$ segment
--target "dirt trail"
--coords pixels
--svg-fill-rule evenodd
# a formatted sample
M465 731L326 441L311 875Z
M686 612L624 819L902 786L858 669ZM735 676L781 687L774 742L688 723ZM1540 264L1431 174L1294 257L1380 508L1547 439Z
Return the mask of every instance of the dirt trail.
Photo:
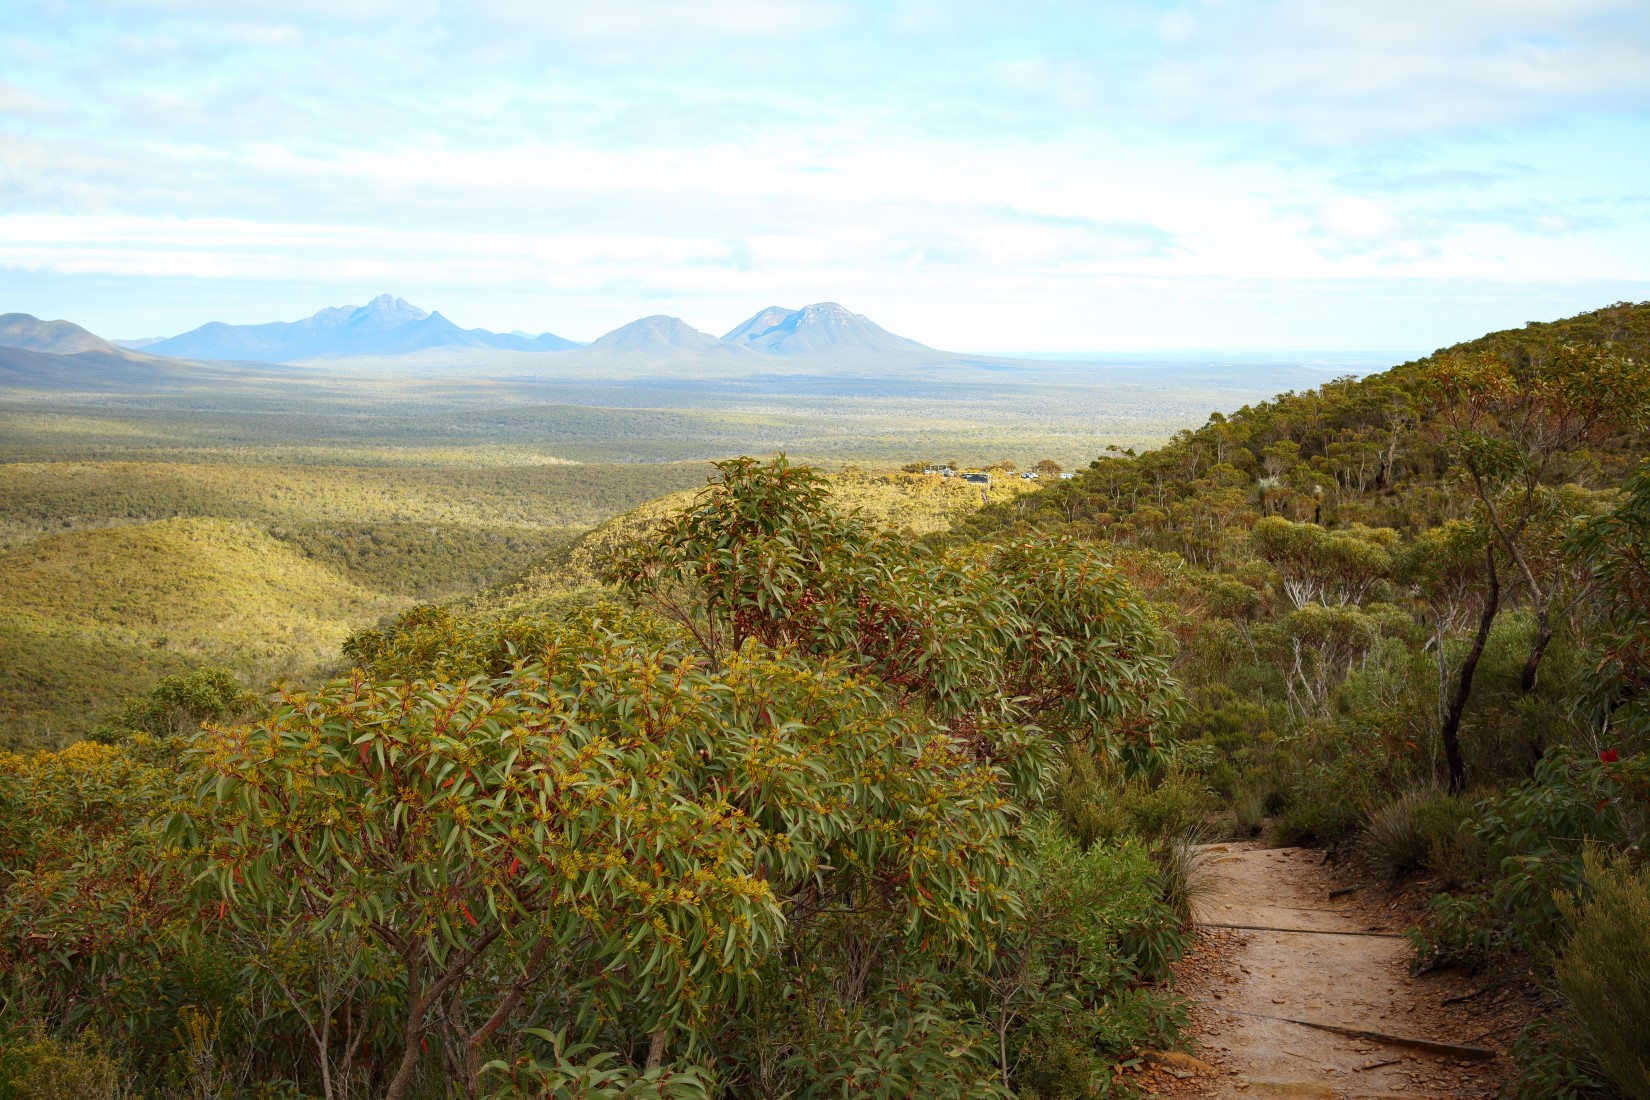
M1472 1098L1493 1096L1506 1068L1502 1057L1481 1061L1423 1051L1387 1041L1351 1037L1305 1026L1302 1021L1462 1046L1491 1046L1482 1034L1484 1023L1459 1006L1443 1005L1460 983L1408 976L1408 944L1381 920L1383 914L1355 898L1330 899L1334 883L1322 867L1320 853L1303 849L1267 849L1243 842L1206 848L1216 889L1198 907L1202 947L1181 976L1181 987L1193 1000L1199 1060L1171 1060L1164 1096L1221 1098L1314 1097L1359 1100L1363 1098ZM1300 931L1248 930L1218 927L1233 925Z

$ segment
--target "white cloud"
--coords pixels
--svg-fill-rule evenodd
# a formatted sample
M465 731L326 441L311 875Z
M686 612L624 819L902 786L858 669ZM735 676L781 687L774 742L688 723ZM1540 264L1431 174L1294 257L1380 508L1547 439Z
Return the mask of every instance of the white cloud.
M1112 316L1091 303L1188 292L1257 304L1231 288L1376 280L1641 280L1650 251L1650 207L1639 205L1650 162L1650 12L1621 0L1377 0L1360 6L1289 0L1193 0L1167 12L1141 0L1112 4L913 0L892 9L840 0L629 0L581 7L510 0L368 4L112 0L30 25L0 88L0 268L38 281L175 280L196 295L285 286L326 298L423 286L426 306L555 300L584 311L572 335L592 335L647 310L702 310L693 323L719 330L764 302L840 298L917 323L952 312L983 327L1005 311L1073 318ZM556 324L528 316L471 319L497 328Z
M1440 133L1530 119L1544 119L1580 108L1609 111L1644 110L1650 103L1650 12L1639 0L1524 0L1373 0L1352 4L1292 0L1236 5L1204 0L1176 11L1168 50L1145 65L1147 84L1160 111L1167 115L1273 127L1310 140L1335 144Z
M1368 199L1342 196L1327 203L1320 210L1318 220L1322 229L1339 239L1362 243L1378 242L1391 236L1400 228L1401 222L1386 208Z

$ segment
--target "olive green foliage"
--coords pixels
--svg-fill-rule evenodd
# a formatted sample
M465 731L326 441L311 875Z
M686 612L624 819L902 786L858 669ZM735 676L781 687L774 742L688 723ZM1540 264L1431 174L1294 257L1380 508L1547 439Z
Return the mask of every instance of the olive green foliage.
M713 664L751 640L804 653L841 655L902 698L950 722L963 737L985 736L1006 723L1036 721L1116 753L1148 751L1154 733L1173 723L1179 698L1167 673L1169 643L1152 615L1130 596L1130 585L1095 549L1072 543L1015 542L986 555L936 554L919 544L870 528L829 505L825 481L810 469L790 466L782 457L767 467L745 458L718 465L722 478L676 519L616 560L610 575L625 593L684 629Z
M568 599L598 589L615 556L635 543L651 541L659 529L693 499L693 492L684 491L662 496L610 520L535 563L525 574L458 602L467 610L492 615L516 615L564 606ZM942 532L983 505L977 487L935 475L863 471L850 467L829 475L830 496L836 508L852 512L858 522L911 537ZM1033 489L1023 480L995 478L985 494L987 500L1011 501Z
M314 695L288 697L259 725L200 744L203 787L173 820L174 843L200 853L236 905L226 913L240 931L277 949L319 933L341 940L346 973L361 974L386 965L400 971L408 1010L394 1081L405 1091L436 1006L482 1002L468 1044L478 1049L495 1028L496 1007L519 997L549 951L562 974L612 958L621 946L644 961L620 982L605 968L579 999L587 1013L653 1007L649 1028L696 1022L706 1002L777 940L779 915L769 887L760 879L755 824L707 781L687 780L664 763L671 752L693 761L712 746L739 751L725 716L695 712L710 703L710 686L616 642L550 660L558 667L529 666L502 682L452 685L342 683ZM651 707L662 727L654 738L626 721L633 709ZM467 989L480 970L490 998ZM493 965L492 949L511 959Z
M392 609L393 601L354 584L257 529L228 521L188 519L50 535L0 554L0 651L5 660L0 678L0 731L20 735L49 728L56 733L81 733L124 695L137 694L163 675L178 675L205 664L229 667L256 683L311 668L331 658L350 630ZM86 655L109 654L106 664Z
M1585 890L1578 898L1564 900L1563 908L1570 925L1556 970L1557 983L1586 1041L1586 1048L1607 1078L1624 1096L1639 1100L1650 1098L1650 1036L1643 1024L1650 1015L1650 872L1621 857L1606 859L1593 851L1585 855Z
M1054 791L1053 804L1067 832L1086 848L1100 841L1111 841L1133 835L1155 842L1183 836L1195 829L1213 807L1199 777L1175 767L1162 774L1138 773L1129 776L1105 758L1097 758L1085 752L1068 753L1068 764Z
M1024 1096L1090 1096L1107 1082L1108 1070L1138 1045L1162 1046L1176 1043L1175 1013L1170 1011L1166 1019L1137 1018L1139 980L1160 978L1186 945L1171 907L1154 888L1153 864L1144 843L1136 839L1084 848L1061 829L1044 824L1030 833L1036 860L1026 892L1025 917L999 944L990 972L986 1015L996 1032L1003 1058L1004 1082L1017 1081Z
M190 460L16 462L0 466L0 561L11 567L0 617L0 744L51 746L84 733L120 700L205 663L227 667L261 690L273 677L309 675L330 665L340 639L392 611L455 597L466 610L491 615L554 614L598 599L599 573L618 544L640 537L687 498L686 487L704 483L704 463L583 465L525 452L401 447L366 452L335 439L301 464L288 453L260 461L239 448L189 455ZM982 504L976 489L943 477L847 470L831 479L836 497L879 525L924 535L945 528ZM1020 479L996 479L988 495L1003 502L1034 488ZM108 657L95 663L80 658L88 650Z
M1373 812L1358 839L1359 856L1369 869L1392 883L1406 876L1426 870L1448 872L1458 877L1471 874L1470 859L1478 849L1467 827L1472 807L1438 791L1424 788L1408 791Z
M1650 749L1650 461L1642 461L1624 485L1620 502L1577 523L1567 549L1586 569L1601 606L1602 628L1594 638L1588 654L1596 664L1596 676L1586 699L1587 709L1636 750Z
M1363 603L1393 571L1392 547L1397 543L1397 533L1389 528L1370 528L1358 523L1345 530L1328 530L1314 523L1294 523L1280 516L1272 515L1260 518L1251 529L1251 541L1256 555L1279 571L1283 590L1296 608L1310 603L1342 605Z
M1099 543L1146 594L1180 645L1172 670L1185 687L1186 712L1170 754L1190 765L1240 835L1262 831L1276 843L1324 843L1387 878L1419 877L1440 891L1427 924L1416 930L1417 964L1481 966L1506 951L1550 950L1564 930L1554 893L1577 890L1588 842L1636 855L1650 794L1642 784L1646 704L1646 540L1650 478L1642 461L1650 412L1650 304L1621 304L1578 317L1489 336L1361 380L1342 380L1220 416L1144 454L1114 450L1014 507L991 506L956 527L946 546L1064 536ZM1069 828L1095 837L1118 829L1125 799L1080 798L1081 770L1073 768L1055 795ZM1560 1083L1564 1057L1530 1056L1531 1074Z
M1510 933L1520 940L1549 945L1565 921L1554 897L1577 890L1584 879L1584 856L1591 845L1622 851L1636 851L1650 828L1650 755L1643 754L1607 760L1571 751L1553 750L1537 764L1531 779L1478 806L1475 826L1498 873L1492 898L1496 908L1511 924Z
M1602 1080L1595 1059L1585 1046L1585 1040L1571 1020L1545 1015L1536 1018L1515 1037L1509 1053L1517 1069L1517 1077L1505 1091L1512 1100L1606 1100L1612 1093Z
M545 1049L544 1055L525 1053L514 1062L489 1064L499 1084L486 1094L486 1100L534 1100L545 1097L575 1097L581 1100L706 1100L712 1094L700 1072L694 1068L678 1069L659 1067L639 1072L610 1052L595 1052L587 1046L566 1044L563 1033L533 1028L523 1034L540 1042Z
M137 1095L129 1082L129 1069L99 1039L95 1032L87 1031L71 1042L62 1042L40 1033L19 1044L0 1064L11 1063L18 1067L17 1076L4 1083L10 1086L9 1095L19 1100L126 1100Z
M447 608L419 608L349 641L350 675L257 701L222 671L175 678L123 708L99 736L59 752L1 756L0 994L19 1015L72 1037L90 1020L115 1020L141 1080L203 1094L415 1097L447 1081L463 1096L908 1095L995 1097L1019 1086L1055 1089L1042 1050L1066 1049L1074 1096L1107 1078L1135 1044L1174 1042L1179 1009L1150 989L1185 943L1146 844L1129 833L1083 845L1039 809L1069 754L1152 775L1177 708L1166 637L1108 562L1069 546L1027 543L995 557L936 556L835 510L817 474L779 462L729 464L706 499L664 522L654 553L680 564L668 607L658 588L634 586L635 605L597 601L560 615L472 617ZM811 548L803 594L769 583L791 546ZM933 663L918 660L908 634L923 630Z
M137 732L157 737L188 733L209 722L225 722L249 713L260 705L259 697L245 689L240 680L228 670L207 666L185 675L164 677L145 695L128 700L105 721L88 732L87 739L106 743L126 739Z

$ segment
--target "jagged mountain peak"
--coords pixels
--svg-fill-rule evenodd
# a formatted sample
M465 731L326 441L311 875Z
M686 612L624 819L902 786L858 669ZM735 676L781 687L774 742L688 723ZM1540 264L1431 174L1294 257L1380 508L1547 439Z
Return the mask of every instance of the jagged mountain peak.
M424 320L431 316L429 312L413 305L402 298L385 293L380 295L364 306L353 311L352 318L371 318L400 323Z
M490 348L525 351L565 350L577 345L547 332L535 337L493 333L483 329L463 329L438 312L429 312L387 292L358 307L349 305L326 308L298 321L250 325L231 325L215 322L149 346L153 353L199 359L239 359L272 362L338 357L392 355L445 348Z

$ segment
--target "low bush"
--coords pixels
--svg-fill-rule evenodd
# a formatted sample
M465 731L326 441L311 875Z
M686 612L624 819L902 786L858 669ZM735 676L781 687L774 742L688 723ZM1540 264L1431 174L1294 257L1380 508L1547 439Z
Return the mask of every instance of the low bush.
M43 1033L36 1033L8 1055L6 1062L20 1067L9 1081L10 1095L18 1100L127 1100L135 1095L128 1086L131 1074L118 1055L94 1031L88 1031L71 1040L62 1040Z
M1234 829L1239 837L1246 838L1259 835L1265 829L1267 810L1265 793L1251 788L1243 788L1233 797L1232 808Z
M1358 853L1361 860L1370 870L1391 882L1395 882L1424 867L1431 846L1422 817L1422 809L1437 796L1434 792L1410 792L1383 806L1372 815L1359 836Z
M1518 1034L1509 1053L1516 1068L1516 1077L1502 1091L1507 1100L1614 1100L1608 1087L1600 1080L1596 1063L1570 1020L1537 1017Z
M1429 904L1430 919L1427 924L1407 929L1405 934L1412 948L1411 973L1419 973L1433 969L1457 967L1474 973L1484 968L1492 957L1508 946L1508 936L1504 925L1484 899L1471 895L1437 894Z
M1131 835L1155 842L1184 835L1203 820L1211 808L1208 792L1193 774L1183 768L1172 768L1159 778L1140 776L1126 777L1091 754L1072 752L1070 765L1054 792L1054 806L1067 830L1086 847L1100 840L1114 840Z
M487 1100L525 1100L530 1097L577 1097L583 1100L705 1100L710 1094L698 1069L672 1070L657 1068L642 1073L620 1062L614 1054L597 1052L583 1045L566 1043L564 1034L532 1029L527 1033L548 1049L545 1059L525 1054L513 1064L496 1060L483 1070L497 1085L487 1095Z
M1585 877L1584 855L1590 844L1621 851L1637 845L1645 835L1650 804L1650 754L1619 758L1615 751L1594 755L1555 749L1537 764L1530 780L1499 798L1480 804L1475 829L1499 875L1494 894L1496 905L1511 920L1516 936L1530 945L1550 946L1565 924L1555 898L1580 890Z
M1631 1100L1650 1100L1650 1032L1645 1026L1650 1017L1650 870L1633 868L1626 857L1606 858L1594 850L1584 854L1584 889L1578 896L1559 899L1561 913L1571 923L1555 973L1558 986L1604 1076Z

